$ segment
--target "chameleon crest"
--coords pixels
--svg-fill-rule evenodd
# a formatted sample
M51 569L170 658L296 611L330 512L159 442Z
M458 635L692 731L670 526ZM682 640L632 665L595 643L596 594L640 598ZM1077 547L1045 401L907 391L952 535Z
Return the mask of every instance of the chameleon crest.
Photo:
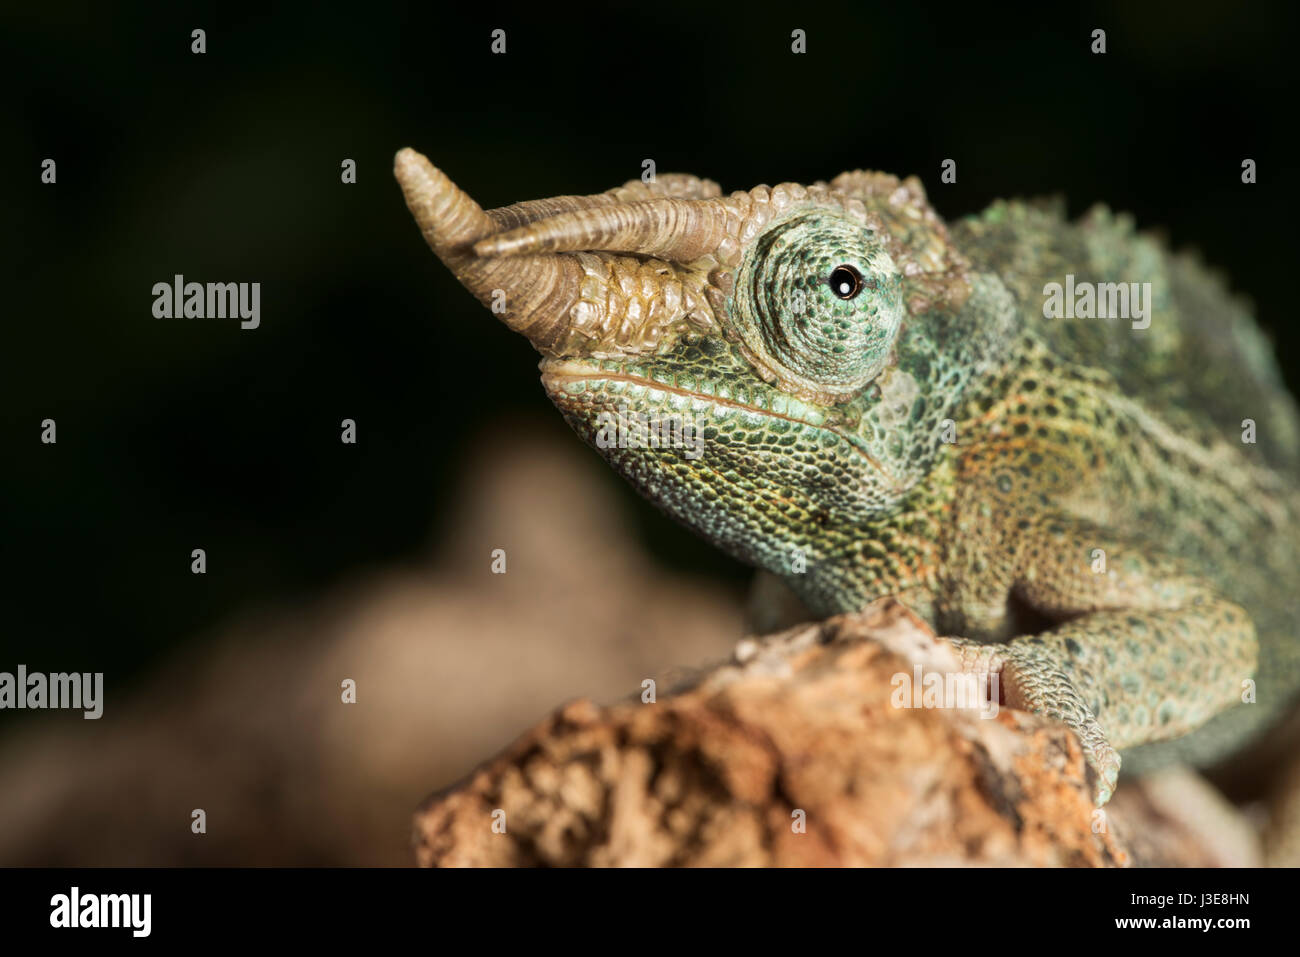
M898 595L948 637L968 671L1000 675L1003 702L1061 719L1081 737L1102 804L1116 786L1121 751L1141 768L1175 758L1207 763L1223 758L1272 724L1300 688L1292 596L1300 582L1300 422L1265 341L1245 308L1199 265L1172 255L1102 208L1071 224L1058 208L1005 202L949 227L935 214L918 180L856 170L808 187L789 183L723 195L714 182L676 173L586 196L562 196L485 211L424 157L409 149L397 153L395 173L427 243L464 286L541 352L542 385L571 425L648 499L732 555L779 576L818 614L853 611L882 596ZM1146 284L1143 324L1087 307L1048 317L1047 289L1118 289L1133 279ZM608 442L605 430L614 417L623 422L689 421L703 439L703 454L672 441ZM1263 439L1246 444L1237 432L1242 419L1257 424Z

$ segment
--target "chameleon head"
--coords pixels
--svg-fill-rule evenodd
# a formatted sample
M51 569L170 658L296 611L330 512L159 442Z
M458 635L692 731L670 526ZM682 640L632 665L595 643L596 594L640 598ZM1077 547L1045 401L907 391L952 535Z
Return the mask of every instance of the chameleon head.
M853 526L897 502L920 474L916 447L896 427L938 414L939 403L925 404L926 385L940 377L921 347L899 359L898 339L909 314L957 309L968 293L963 268L915 181L861 171L807 187L790 183L722 196L715 183L674 173L589 196L563 196L484 211L422 155L406 148L396 155L395 174L429 245L469 291L540 351L543 386L571 425L647 497L736 556L772 570L786 570L792 549L823 553L849 544Z

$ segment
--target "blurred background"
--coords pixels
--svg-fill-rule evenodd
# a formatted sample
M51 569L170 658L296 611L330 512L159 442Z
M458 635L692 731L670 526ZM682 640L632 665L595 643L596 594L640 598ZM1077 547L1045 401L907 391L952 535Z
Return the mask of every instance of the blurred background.
M1297 385L1291 230L1297 186L1283 141L1293 103L1295 8L1284 4L1113 4L1024 15L908 4L639 5L626 11L537 4L525 10L353 5L289 7L245 16L216 3L161 8L53 3L6 10L0 52L6 70L4 346L0 346L5 623L0 633L0 671L104 671L107 703L99 722L72 712L0 711L0 864L407 864L409 812L570 696L611 700L723 654L740 634L749 573L652 510L568 431L539 389L534 351L482 310L425 248L390 173L395 150L417 147L486 207L556 194L597 192L641 175L642 161L715 179L726 189L828 178L856 166L920 176L941 216L974 213L996 197L1064 194L1073 215L1104 201L1222 270L1275 339L1289 384ZM261 323L154 320L152 286L179 273L197 281L261 282ZM490 574L491 549L507 549L509 574ZM190 834L191 809L207 810L208 834ZM57 445L38 442L43 418L57 420ZM339 703L342 679L357 680L357 705ZM357 444L339 442L341 419L357 420ZM57 186L39 182L44 158L57 160ZM207 574L191 574L191 549L207 550ZM1240 183L1245 157L1258 161L1258 184ZM1092 29L1106 29L1107 54L1090 53ZM494 28L506 29L507 54L489 53ZM192 29L206 30L207 54L190 53ZM343 159L357 161L356 185L339 182ZM807 54L790 53L794 28L807 31ZM957 160L957 183L938 181L945 158Z

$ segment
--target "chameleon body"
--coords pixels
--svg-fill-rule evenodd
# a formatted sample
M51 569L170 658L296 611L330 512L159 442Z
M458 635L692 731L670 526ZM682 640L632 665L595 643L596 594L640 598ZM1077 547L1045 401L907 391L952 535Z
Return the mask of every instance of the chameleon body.
M1244 306L1206 268L1135 232L1130 220L1099 207L1073 224L1053 205L1005 201L948 226L931 209L919 181L859 170L807 187L791 183L723 196L712 182L676 174L583 197L556 197L485 212L422 156L403 149L394 170L427 241L465 286L541 351L542 384L567 421L642 494L726 552L783 578L816 614L851 612L886 594L901 597L955 646L967 670L998 672L1005 702L1058 718L1079 734L1103 804L1114 790L1121 758L1142 770L1172 758L1208 765L1244 747L1279 718L1300 689L1300 645L1293 634L1300 572L1300 420L1265 339ZM1141 323L1076 302L1072 318L1048 318L1052 283L1116 293L1115 282L1148 293ZM686 416L701 429L702 455L678 443L626 448L600 439L610 421L672 421Z

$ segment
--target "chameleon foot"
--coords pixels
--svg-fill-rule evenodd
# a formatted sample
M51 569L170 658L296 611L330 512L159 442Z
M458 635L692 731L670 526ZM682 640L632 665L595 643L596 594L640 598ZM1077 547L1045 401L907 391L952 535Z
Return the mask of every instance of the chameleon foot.
M1079 686L1067 673L1067 669L1047 649L1033 643L1032 637L1005 644L982 644L965 638L944 638L957 651L966 672L997 675L1001 691L1001 703L1007 706L1036 713L1061 721L1073 730L1082 744L1085 760L1092 774L1094 803L1099 807L1111 800L1118 779L1122 759L1111 744Z

